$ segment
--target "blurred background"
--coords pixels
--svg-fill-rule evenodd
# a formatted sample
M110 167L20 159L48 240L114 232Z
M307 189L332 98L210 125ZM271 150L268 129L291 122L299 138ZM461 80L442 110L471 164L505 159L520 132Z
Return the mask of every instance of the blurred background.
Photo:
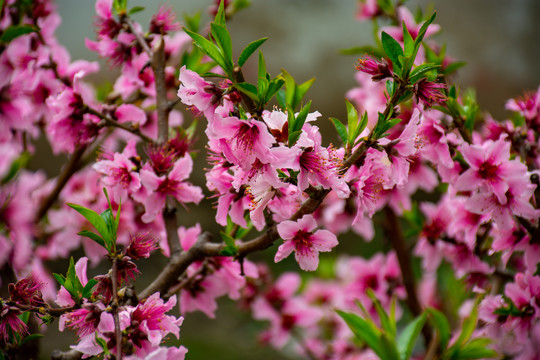
M358 3L354 0L252 0L252 5L234 16L228 25L232 37L236 57L247 43L262 37L270 37L262 47L269 72L274 76L284 68L300 83L316 76L316 81L305 98L314 100L311 109L320 111L319 126L329 130L326 142L337 142L337 137L328 120L330 116L345 119L344 94L355 85L354 66L358 56L340 55L341 49L373 43L371 22L360 23L355 18ZM444 29L436 38L439 43L447 45L447 54L454 59L467 62L454 80L463 89L474 86L482 110L489 112L497 119L504 120L508 115L503 106L507 99L518 96L525 90L535 90L540 84L540 23L540 1L536 0L409 0L408 5L413 11L420 6L429 13L434 8L437 12L436 22ZM223 300L214 321L199 313L188 314L182 327L180 343L189 348L188 359L258 359L295 358L291 355L276 352L269 348L261 348L257 341L257 332L265 326L252 321L230 301ZM57 0L57 6L63 22L57 32L58 40L66 46L74 59L98 60L96 54L87 50L84 44L85 36L93 39L92 18L94 14L94 0ZM207 9L213 0L170 0L179 17L201 10L204 22L210 19ZM129 7L144 6L147 10L134 16L146 29L151 16L164 1L129 0ZM137 289L142 289L165 262L163 257L142 264L143 276L137 284ZM199 221L204 229L212 226L213 216L194 207L183 223L187 227ZM44 342L46 354L55 348L66 349L74 339L64 335L58 337L60 343ZM108 80L114 81L115 71L102 62L102 74L91 79L98 84ZM204 153L200 153L193 183L204 185ZM53 159L49 171L50 175L54 175L64 159ZM294 260L288 259L280 270L297 270ZM33 161L39 164L52 158L44 152ZM269 251L265 254L257 254L254 258L265 258L271 262L274 252ZM256 64L248 61L247 78L248 82ZM202 133L199 146L205 141Z

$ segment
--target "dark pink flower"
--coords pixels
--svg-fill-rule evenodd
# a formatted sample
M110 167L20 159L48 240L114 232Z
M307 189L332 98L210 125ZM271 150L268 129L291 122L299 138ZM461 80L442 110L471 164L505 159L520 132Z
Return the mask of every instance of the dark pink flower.
M148 258L151 252L157 249L158 247L156 239L152 237L147 234L137 234L136 236L132 237L131 242L126 251L126 255L135 260L142 258Z
M296 260L299 264L301 269L308 271L313 271L317 269L319 261L318 256L319 252L328 252L339 243L334 234L327 230L320 230L314 231L317 226L315 219L310 215L304 215L301 219L294 221L287 220L280 223L277 227L278 232L281 238L285 240L283 244L278 249L274 261L279 262L290 255L294 251Z
M388 78L393 76L393 67L391 61L383 58L382 61L380 61L370 56L366 56L358 60L358 64L356 66L356 70L364 72L371 75L373 81L379 81L383 79Z
M180 30L180 24L176 20L176 16L171 6L164 5L159 8L157 13L153 15L151 21L150 25L149 32L157 34L165 34L169 32L174 31Z
M38 306L45 306L42 295L41 290L44 284L39 282L31 275L13 284L8 285L11 300L19 304L25 305Z
M446 102L447 98L443 91L447 88L447 85L443 83L437 83L429 81L425 78L423 78L414 85L414 91L416 95L418 100L422 102L425 106L429 107L435 104L443 105Z
M96 330L100 322L101 314L106 308L100 303L86 303L79 309L77 309L66 314L61 317L59 327L62 332L66 326L67 327L75 331L77 335L80 338L92 333Z
M1 338L5 344L9 344L10 336L17 336L21 337L28 334L28 326L17 316L21 314L21 312L17 307L6 305L8 304L2 304L0 315L0 334Z

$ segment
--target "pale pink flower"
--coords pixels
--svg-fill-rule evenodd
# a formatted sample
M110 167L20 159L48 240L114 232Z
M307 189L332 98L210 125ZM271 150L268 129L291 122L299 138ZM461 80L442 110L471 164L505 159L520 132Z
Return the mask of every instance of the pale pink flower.
M319 252L328 252L339 243L334 234L327 230L320 230L314 231L317 226L316 222L312 215L304 215L301 219L294 221L287 220L282 222L277 226L277 230L284 242L278 249L274 261L279 262L290 255L294 251L296 260L299 264L301 269L308 271L313 271L317 269L319 261L318 256Z

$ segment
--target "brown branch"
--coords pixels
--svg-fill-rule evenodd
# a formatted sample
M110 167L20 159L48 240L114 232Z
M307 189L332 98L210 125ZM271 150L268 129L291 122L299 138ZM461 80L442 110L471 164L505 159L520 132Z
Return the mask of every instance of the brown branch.
M113 296L112 303L112 311L114 322L115 329L116 351L116 360L122 360L122 331L120 326L120 322L118 312L118 259L116 254L114 254L112 260L111 280Z
M124 21L129 27L131 31L131 32L136 38L138 42L141 46L143 50L147 53L150 58L152 58L152 52L146 41L138 31L136 31L134 24L132 20L126 17L125 16Z
M390 242L396 254L399 264L402 276L403 283L407 294L406 302L414 317L420 316L423 310L417 295L415 277L413 272L412 261L409 250L402 233L398 218L392 209L388 206L383 209L386 217L386 231ZM423 333L426 346L431 343L432 330L427 322L423 329Z
M163 211L163 218L166 232L167 240L169 246L170 252L170 256L181 252L182 250L178 233L178 224L176 214L177 209L174 203L174 199L167 196L165 208Z
M59 195L66 184L73 174L80 168L82 155L83 155L86 149L86 145L77 146L74 152L71 156L57 179L55 187L47 197L43 200L38 209L36 213L36 222L39 222L47 212L54 204L58 198Z

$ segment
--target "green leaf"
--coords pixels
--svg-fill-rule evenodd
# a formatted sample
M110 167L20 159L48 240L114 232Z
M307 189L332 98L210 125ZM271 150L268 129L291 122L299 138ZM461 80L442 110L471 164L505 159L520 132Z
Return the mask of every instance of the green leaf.
M216 15L214 19L214 23L220 25L225 26L226 24L226 20L224 8L224 4L225 0L221 0L217 10Z
M189 30L196 33L199 31L201 16L201 12L199 11L194 14L195 15L190 16L186 14L184 14L184 21L186 25Z
M20 342L19 346L21 346L26 343L33 340L40 338L44 336L43 334L32 334L27 336Z
M386 311L382 308L381 304L376 297L372 289L370 287L366 292L368 296L372 301L374 305L380 320L382 329L389 335L390 339L394 340L396 336L396 324L391 321Z
M293 109L296 109L301 102L307 92L314 82L316 78L311 78L305 82L300 85L295 85L295 89L294 98L291 104L290 104Z
M443 71L444 75L449 75L453 73L459 69L460 68L466 65L467 63L463 61L456 61L446 66Z
M299 138L302 132L300 129L299 131L289 132L288 143L290 148L291 147L296 143L296 142Z
M54 278L55 278L60 285L64 286L64 284L66 280L66 278L61 274L53 273Z
M371 348L375 353L379 355L380 351L381 343L380 336L381 332L376 327L373 323L366 320L353 313L349 313L337 310L338 315L345 321L356 337L365 342L367 346Z
M406 26L405 21L403 21L402 24L403 29L404 45L404 56L406 57L410 57L414 52L414 41L408 30Z
M232 69L233 65L232 54L232 43L230 35L226 28L224 26L213 23L211 23L211 32L213 37L217 43L221 50L224 56L224 60L227 64L228 68Z
M245 83L241 83L235 84L235 88L239 91L243 93L253 100L253 101L258 103L259 101L259 97L257 93L258 91L256 87L254 85L247 83L243 82Z
M294 116L292 108L288 107L288 127L289 132L288 143L289 147L293 146L300 136L302 128L308 115L311 104L311 101L304 105L301 109L297 116Z
M356 130L358 123L358 114L356 109L354 105L350 103L347 99L345 99L347 111L348 128L349 136L348 140L348 144L351 145L354 143L354 135L356 134Z
M228 69L227 65L219 48L213 43L204 37L185 28L184 27L184 31L194 40L194 44L204 53L217 63L226 73L230 73L232 69Z
M381 57L385 55L383 52L377 48L367 45L369 46L360 46L343 49L339 50L340 54L345 55L360 55L358 54L364 55L366 54L377 57Z
M380 343L381 345L378 352L376 352L382 360L398 360L399 356L394 339L389 337L387 333L381 333L380 338Z
M113 3L113 8L117 14L125 14L127 7L127 0L114 0Z
M13 179L18 173L21 169L25 168L31 158L31 154L27 152L23 152L17 159L15 159L11 165L9 170L0 183L4 185Z
M397 344L401 360L407 360L411 357L412 351L414 347L415 342L423 327L426 321L427 317L425 312L420 316L418 317L406 326L404 330L400 334Z
M436 12L434 12L431 16L422 26L415 40L415 51L414 55L416 55L417 49L418 51L419 46L422 41L429 26L434 20L436 16Z
M347 129L344 124L341 123L341 121L335 118L330 118L330 119L334 125L334 128L335 126L337 132L343 143L343 144L347 144L347 137L348 139Z
M235 239L227 233L221 232L221 237L223 241L224 241L226 245L224 249L220 251L220 254L226 256L236 256L238 253L238 247L235 243Z
M103 218L99 214L92 210L76 204L66 204L78 212L90 222L94 226L107 245L111 242L111 235L108 228L107 224Z
M470 316L466 318L463 322L462 329L457 341L456 340L456 344L464 344L469 341L476 327L477 322L478 308L478 299L477 301L472 309Z
M98 235L88 230L83 230L77 233L77 235L87 237L93 240L101 246L107 249L107 247L104 240Z
M91 297L93 289L98 282L96 279L90 279L86 285L84 287L82 291L82 297L88 299Z
M403 50L398 42L385 32L382 32L381 38L382 42L383 48L385 52L392 62L395 70L400 69L402 65L399 60L399 56L404 56Z
M130 16L134 14L145 10L145 7L140 6L136 6L132 8L131 8L128 13L129 16L130 14Z
M436 69L439 68L439 65L433 64L423 64L416 67L411 71L410 76L410 81L411 83L415 83L422 78L424 74L428 72Z
M455 359L477 359L490 358L497 357L497 352L486 347L491 343L491 339L485 338L477 338L472 340L466 345L459 349L456 355L455 354Z
M18 37L24 35L35 32L39 31L38 30L35 26L31 25L14 25L9 27L4 30L4 31L0 36L0 42L4 43L8 43Z
M286 100L286 91L282 89L280 89L276 95L276 99L280 108L283 109L287 107Z
M254 41L249 43L242 51L238 60L238 64L241 68L242 67L249 57L269 38L265 37Z
M259 80L263 79L266 80L267 71L266 69L266 65L262 51L259 51L258 73L258 78Z

